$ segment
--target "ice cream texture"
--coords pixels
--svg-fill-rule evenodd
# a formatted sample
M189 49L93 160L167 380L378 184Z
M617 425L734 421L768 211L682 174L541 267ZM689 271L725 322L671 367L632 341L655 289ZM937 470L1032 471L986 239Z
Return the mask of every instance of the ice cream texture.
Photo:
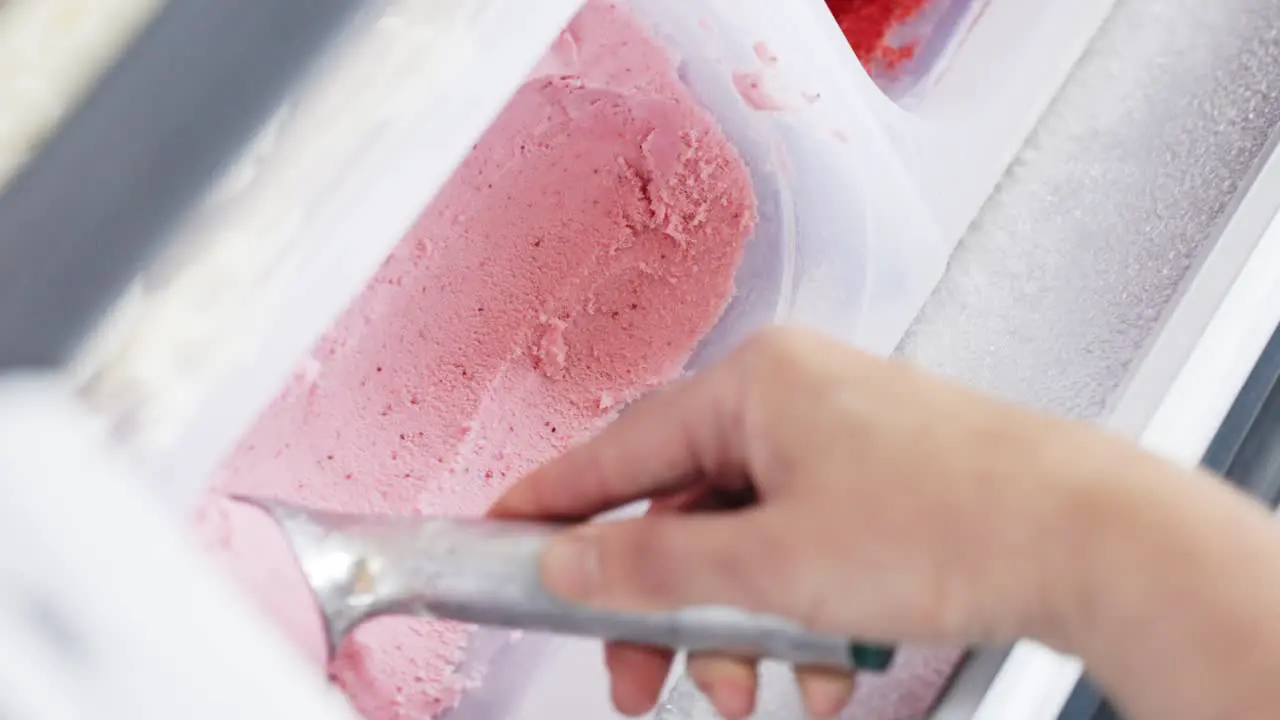
M891 72L914 57L916 50L916 41L894 43L890 39L893 31L922 13L932 2L937 3L941 0L827 0L828 7L835 17L851 47L868 70L879 68Z
M605 424L622 404L679 376L697 343L718 320L734 291L733 277L757 217L751 179L743 160L677 75L675 59L622 6L606 0L591 0L385 263L363 294L329 331L227 461L195 524L206 545L318 663L322 657L321 627L280 536L266 518L225 498L233 492L271 497L322 509L390 514L478 515L517 477ZM357 629L328 671L369 720L434 717L456 703L469 680L458 671L470 630L447 622L387 617Z

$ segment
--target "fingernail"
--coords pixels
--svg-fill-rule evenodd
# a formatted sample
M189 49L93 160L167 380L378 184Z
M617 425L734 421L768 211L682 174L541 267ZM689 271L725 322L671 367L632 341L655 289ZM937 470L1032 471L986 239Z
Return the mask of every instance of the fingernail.
M711 698L713 704L722 716L728 720L743 720L750 716L754 698L750 689L731 686L714 688Z
M568 599L580 602L587 602L592 598L599 583L599 567L598 550L588 531L579 530L566 533L551 540L544 553L542 570L544 584L554 593Z
M829 720L839 717L850 699L854 690L854 677L841 674L830 674L813 671L801 671L801 688L806 708L811 717L823 720Z
M840 715L849 700L849 696L844 693L825 691L820 691L815 693L806 693L806 703L812 717L818 720L833 720Z

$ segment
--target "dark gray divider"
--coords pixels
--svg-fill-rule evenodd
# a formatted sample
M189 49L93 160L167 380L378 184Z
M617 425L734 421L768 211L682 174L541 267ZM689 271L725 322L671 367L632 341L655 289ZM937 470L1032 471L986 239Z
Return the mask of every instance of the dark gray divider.
M172 229L275 110L287 92L367 0L170 0L0 197L0 369L53 366L65 361L127 284L163 244Z

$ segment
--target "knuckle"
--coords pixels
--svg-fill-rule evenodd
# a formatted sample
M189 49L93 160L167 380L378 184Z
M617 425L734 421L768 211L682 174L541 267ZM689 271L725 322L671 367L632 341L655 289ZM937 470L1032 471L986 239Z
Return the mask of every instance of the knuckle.
M800 387L810 384L806 379L813 375L816 359L820 356L816 336L802 329L778 326L760 330L743 345L735 366L740 392L757 404L772 405L782 403Z
M809 528L793 527L789 533L786 527L777 527L772 534L771 550L762 550L770 563L768 575L773 579L766 587L771 594L772 609L813 630L832 631L840 625L843 603L849 600L835 589L835 579L840 576L840 571L832 572L830 552L821 549L830 547L831 541L829 535L818 531L811 523Z
M796 330L784 327L770 327L758 331L745 341L731 362L729 370L733 381L731 391L736 398L739 411L736 420L746 436L766 431L775 415L776 406L785 399L788 387L792 384L801 362Z
M939 574L934 576L930 591L920 594L923 607L917 608L918 620L941 636L949 638L960 638L972 635L972 619L971 606L957 584L946 582Z
M674 544L673 533L664 531L664 523L651 518L645 520L622 522L605 534L600 553L600 571L606 591L615 601L627 605L639 605L647 609L661 609L680 602L680 588L675 571L679 548L671 549Z
M756 366L790 362L794 357L797 349L803 342L804 332L795 328L783 326L770 326L754 332L742 346L742 355L749 360L751 365Z
M806 581L803 563L797 561L793 540L768 523L756 523L746 528L737 539L736 558L732 572L755 610L776 614L791 615L794 611L795 600L811 583Z
M795 595L797 603L793 618L804 627L814 630L823 630L832 625L830 601L830 593L818 583L809 582L800 584Z

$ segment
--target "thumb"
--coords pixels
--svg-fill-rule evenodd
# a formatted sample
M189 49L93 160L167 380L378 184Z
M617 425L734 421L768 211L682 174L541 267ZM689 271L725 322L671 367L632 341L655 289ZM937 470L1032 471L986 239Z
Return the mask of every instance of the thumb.
M757 508L731 513L684 515L652 515L624 521L586 525L563 533L550 542L542 557L542 577L549 590L567 600L606 609L637 612L670 610L697 605L730 604L761 613L786 611L784 589L795 586L788 577L796 563L789 563L787 538L771 528L767 515Z

